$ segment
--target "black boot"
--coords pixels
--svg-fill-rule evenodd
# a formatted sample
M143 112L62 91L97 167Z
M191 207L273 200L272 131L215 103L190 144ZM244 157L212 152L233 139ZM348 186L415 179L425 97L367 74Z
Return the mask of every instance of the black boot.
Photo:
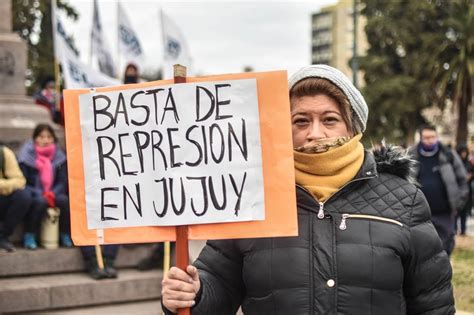
M108 276L105 270L100 268L99 267L95 258L91 258L91 259L86 260L85 265L86 263L86 270L91 278L96 279L94 280L99 280L107 278Z
M147 270L163 268L164 247L162 243L156 246L150 256L144 258L138 263L137 268L142 271L147 271Z
M0 251L12 252L15 251L15 247L13 245L8 239L8 238L4 236L0 233Z
M118 277L118 273L116 268L114 266L114 259L109 259L105 258L105 263L104 261L105 267L105 269L104 270L107 276L107 278L116 278Z

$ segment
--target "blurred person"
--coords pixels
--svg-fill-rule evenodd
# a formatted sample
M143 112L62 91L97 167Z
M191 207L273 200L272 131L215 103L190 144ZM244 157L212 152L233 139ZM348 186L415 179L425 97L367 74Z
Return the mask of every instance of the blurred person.
M138 83L139 81L139 73L138 66L133 63L128 63L125 69L123 81L124 84L131 84Z
M37 236L40 226L42 217L44 216L48 207L58 207L60 210L59 226L60 230L60 244L64 247L72 247L72 242L70 236L70 226L69 199L67 195L67 165L66 156L63 150L57 144L57 138L53 129L49 124L39 124L34 128L32 139L28 140L23 146L20 151L19 158L19 165L26 179L26 189L29 195L32 200L32 204L25 220L25 232L23 242L25 248L33 250L38 247Z
M56 107L57 95L56 90L56 86L55 81L53 77L47 77L42 83L39 91L34 94L35 104L43 106L48 109L52 120L56 123L61 123L61 114Z
M95 246L81 246L81 250L87 271L90 277L97 280L108 278L117 278L118 273L114 265L119 249L119 245L102 245L101 247L102 255L104 259L104 269L101 269L98 264L96 256L96 251ZM138 68L134 63L128 63L124 72L123 83L125 84L138 83L138 76L139 78Z
M472 164L471 159L469 155L469 150L466 144L460 144L457 148L457 152L461 159L466 170L467 174L467 178L466 178L468 185L469 192L467 198L467 200L465 204L457 214L455 220L455 227L454 225L455 235L458 231L458 220L460 224L460 235L466 235L467 221L467 217L471 215L472 211L472 181L474 169L474 165Z
M366 128L368 108L363 97L342 72L325 65L314 65L302 68L289 79L292 129L295 166L299 234L295 237L282 237L208 241L197 260L184 271L173 267L166 273L162 282L162 302L166 314L175 313L179 308L192 307L191 314L235 314L240 305L244 314L438 314L447 315L455 313L451 280L452 272L449 260L430 220L429 206L422 192L411 182L414 162L402 151L390 146L371 152L365 150L360 140Z
M81 246L80 248L84 259L86 270L91 278L98 280L109 278L118 278L118 273L115 267L115 260L117 256L119 248L119 245L102 245L101 250L104 263L104 269L101 269L98 264L97 259L95 246Z
M444 248L449 256L452 252L455 245L454 230L454 224L456 213L464 207L467 201L468 196L467 173L459 156L455 151L445 146L439 141L439 137L435 127L430 125L424 125L419 130L420 138L420 142L415 146L410 149L410 153L419 163L417 170L417 178L429 204L431 211L431 219L442 242Z
M0 227L0 251L12 252L16 249L9 240L9 237L13 232L15 228L23 219L30 207L31 203L31 199L28 194L24 189L26 181L20 169L14 153L6 146L0 145L0 219L2 224Z
M162 268L163 265L164 247L163 243L157 243L153 248L149 256L144 258L138 262L137 267L138 270L145 271L157 268ZM133 63L129 63L126 67L124 72L123 83L126 84L133 84L139 82L139 73L138 66Z

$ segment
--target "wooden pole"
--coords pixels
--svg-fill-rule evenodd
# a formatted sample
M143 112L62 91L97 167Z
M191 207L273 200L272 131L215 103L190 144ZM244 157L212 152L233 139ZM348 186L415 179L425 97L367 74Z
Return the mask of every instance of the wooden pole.
M163 272L166 273L170 268L170 243L171 242L167 241L165 242L164 243L164 249L163 266Z
M104 263L102 254L101 247L100 245L95 245L95 250L97 262L100 269L104 269Z
M188 235L188 228L187 224L182 226L176 226L176 259L177 267L185 271L189 263ZM178 64L173 66L174 78L174 83L186 83L186 67ZM178 309L178 315L190 315L190 308Z

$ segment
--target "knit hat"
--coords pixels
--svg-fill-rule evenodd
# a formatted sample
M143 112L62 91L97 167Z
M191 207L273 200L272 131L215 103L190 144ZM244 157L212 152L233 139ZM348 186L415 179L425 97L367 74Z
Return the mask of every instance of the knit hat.
M289 78L289 86L290 90L300 81L305 79L314 77L327 79L341 89L347 97L351 106L353 114L353 120L358 131L363 132L365 131L368 117L368 107L361 93L343 73L337 69L327 65L318 64L316 65L306 66L298 71Z

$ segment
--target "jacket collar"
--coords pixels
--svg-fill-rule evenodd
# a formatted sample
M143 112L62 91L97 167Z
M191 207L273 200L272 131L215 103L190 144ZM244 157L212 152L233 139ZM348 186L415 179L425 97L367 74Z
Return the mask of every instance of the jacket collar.
M30 139L25 143L20 151L19 155L18 162L30 166L28 167L36 168L36 156L35 147L33 141ZM66 162L66 156L64 152L60 149L58 145L57 146L56 152L52 162L53 167L56 167Z

